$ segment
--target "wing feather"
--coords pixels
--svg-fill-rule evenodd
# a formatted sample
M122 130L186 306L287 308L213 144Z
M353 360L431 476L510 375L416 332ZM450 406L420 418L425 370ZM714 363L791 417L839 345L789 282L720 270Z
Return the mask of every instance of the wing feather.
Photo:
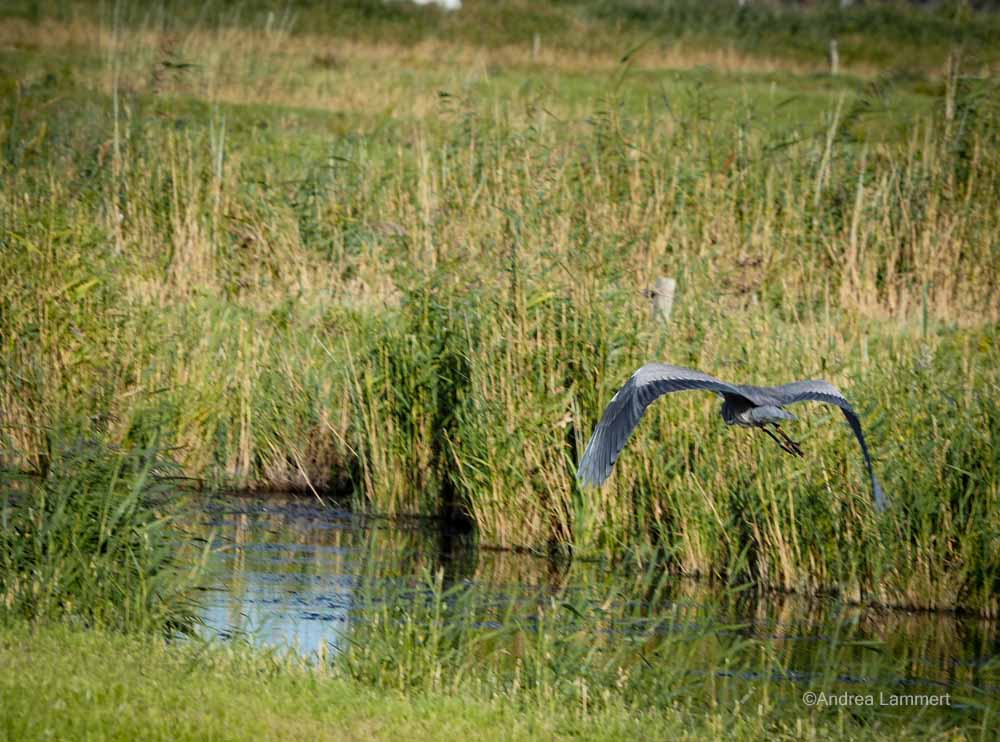
M691 369L666 364L652 363L640 368L613 397L590 439L579 465L577 476L583 483L600 486L607 480L620 453L632 432L638 424L649 405L662 395L675 391L700 390L743 396L736 387L707 374Z
M842 393L833 385L825 381L814 380L794 382L769 389L780 401L781 406L804 401L818 401L834 405L840 408L860 445L870 477L874 502L877 510L884 511L888 505L886 497L875 475L871 458L858 416Z

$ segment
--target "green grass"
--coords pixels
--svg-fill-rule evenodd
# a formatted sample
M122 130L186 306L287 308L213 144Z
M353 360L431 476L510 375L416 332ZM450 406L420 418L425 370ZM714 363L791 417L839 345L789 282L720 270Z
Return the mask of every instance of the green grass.
M952 693L967 710L962 715L925 709L923 723L976 727L996 712L993 684L998 663L989 660L955 673L950 650L934 649L927 645L928 634L912 633L901 623L869 633L844 613L842 603L825 620L807 610L792 619L785 611L761 612L762 603L744 600L746 587L709 590L664 574L654 560L643 566L610 571L589 581L570 577L566 586L553 579L542 589L509 585L500 593L486 581L445 583L443 570L406 580L405 587L383 580L358 585L355 602L356 616L341 643L343 654L335 659L335 666L365 685L409 692L473 692L530 700L555 700L567 708L589 705L596 709L611 701L643 707L653 700L677 700L706 708L771 707L775 716L800 711L799 702L806 689L831 695L845 693L898 694L905 687ZM884 707L853 710L864 723L894 725L901 721Z
M278 7L263 1L190 3L162 0L156 4L122 3L113 7L115 16L124 29L155 28L171 33L184 33L192 28L225 29L257 28L298 37L316 35L408 46L441 39L482 48L517 48L528 59L537 34L543 50L619 57L641 45L650 53L722 51L825 70L829 39L838 38L845 65L925 71L942 67L951 49L961 46L977 65L996 65L1000 23L992 11L975 12L968 3L942 3L927 9L896 2L865 3L843 10L836 1L806 6L763 0L738 9L728 2L699 3L692 0L557 0L553 2L466 0L460 13L449 13L404 2L353 0L332 5L314 0L293 0ZM7 14L33 23L105 20L112 11L97 1L23 0L8 4Z
M957 710L948 722L925 712L875 715L839 708L810 711L794 701L764 697L757 703L727 696L705 704L665 695L634 706L594 689L592 699L568 704L558 697L512 693L487 694L471 690L447 691L412 690L406 694L353 681L334 666L315 665L299 658L233 645L190 643L171 645L159 639L80 631L49 623L30 627L16 623L0 625L0 659L6 671L0 677L0 729L10 739L71 738L106 739L245 739L249 737L293 739L439 739L445 734L487 739L581 738L586 739L634 739L637 735L676 739L730 738L737 739L927 739L949 734L962 739L987 739L991 716L975 718Z
M674 571L807 593L834 592L852 600L998 614L1000 503L997 316L1000 309L1000 125L995 82L964 55L944 78L883 68L849 77L785 72L749 53L726 67L702 70L653 48L628 64L556 46L541 60L469 39L375 37L393 21L371 17L369 35L267 22L251 11L238 23L165 23L170 5L145 16L127 4L116 17L69 5L39 11L46 21L2 20L0 139L4 185L0 198L0 397L9 466L41 472L51 434L68 418L84 421L82 434L113 446L143 448L160 433L187 475L207 485L351 491L359 507L468 518L485 544L539 548L570 544L581 554L619 554L636 545L656 544ZM683 394L657 404L631 441L604 491L578 489L575 464L605 403L636 367L652 358L697 367L725 378L767 384L813 376L837 382L860 411L892 509L882 518L873 514L859 451L835 411L807 407L792 433L809 451L805 460L783 458L769 442L722 426L713 399ZM641 291L660 274L677 277L680 292L670 325L651 323ZM545 13L574 12L601 25L610 7L555 4ZM416 13L428 29L458 22L433 12L387 8L386 15ZM366 18L377 6L360 3L343 12Z
M835 10L637 2L469 3L460 14L362 0L330 6L299 3L271 16L262 4L25 3L6 6L0 25L0 455L5 473L0 551L0 726L7 738L483 737L488 738L987 738L995 725L995 665L954 668L947 640L930 648L893 618L875 643L846 622L817 649L722 623L733 585L996 616L1000 608L1000 344L1000 114L995 77L998 21L962 6L926 11L883 5ZM378 598L351 630L345 654L321 661L228 643L166 639L193 628L198 543L170 526L170 487L180 474L205 487L278 487L351 493L358 508L468 519L480 544L562 550L654 565L625 571L602 594L565 591L501 610L464 584L446 590L440 573ZM812 376L837 382L860 411L892 509L874 514L858 448L834 409L805 408L791 433L809 454L796 461L719 421L716 400L680 394L652 408L603 491L577 488L575 464L605 403L637 366L653 358L698 367L728 379L766 384ZM800 692L854 690L843 669L877 691L913 675L951 682L961 709L804 708ZM640 292L663 274L680 284L671 322L653 323ZM673 574L700 576L729 589L693 598L664 591ZM647 604L671 608L623 637L606 630L642 618ZM836 32L846 74L828 76L824 49Z
M188 540L171 527L171 517L161 511L171 506L164 496L174 489L165 483L176 470L156 447L124 451L110 450L98 440L53 435L48 441L44 475L41 481L0 472L0 613L8 620L15 617L30 621L70 621L80 625L129 632L162 632L168 634L190 632L197 622L197 605L193 597L199 572L199 560L193 539L187 554L178 545Z

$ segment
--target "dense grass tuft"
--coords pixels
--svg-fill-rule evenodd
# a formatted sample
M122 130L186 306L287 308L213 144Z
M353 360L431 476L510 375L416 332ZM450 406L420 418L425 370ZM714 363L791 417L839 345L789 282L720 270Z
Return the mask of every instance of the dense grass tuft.
M4 477L0 484L3 500L0 515L0 612L8 621L16 617L42 622L63 619L86 626L125 631L157 631L171 634L191 630L197 621L197 607L192 595L198 562L178 555L178 534L171 529L170 518L159 511L170 489L160 478L176 471L156 448L115 451L92 439L56 439L52 443L42 479Z

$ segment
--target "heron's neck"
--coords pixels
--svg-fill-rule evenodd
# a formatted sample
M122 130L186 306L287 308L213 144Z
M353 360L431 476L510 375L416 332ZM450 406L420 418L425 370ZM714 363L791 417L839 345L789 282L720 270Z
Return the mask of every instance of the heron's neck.
M721 411L725 423L731 425L741 422L739 416L752 406L748 403L740 399L726 396L724 400Z

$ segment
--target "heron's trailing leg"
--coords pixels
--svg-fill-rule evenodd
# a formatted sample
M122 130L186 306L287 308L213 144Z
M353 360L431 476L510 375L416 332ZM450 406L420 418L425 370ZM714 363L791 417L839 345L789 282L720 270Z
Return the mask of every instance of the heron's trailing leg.
M782 450L791 453L782 440L779 439L771 430L764 426L760 426L759 430L760 429L764 432L776 442Z
M781 449L790 454L802 457L804 454L799 444L788 437L786 433L775 423L774 428L778 435L773 432L767 427L762 424L761 429L766 433L778 444Z
M777 425L775 425L777 433L787 445L791 453L800 457L805 456L799 443L793 440Z

